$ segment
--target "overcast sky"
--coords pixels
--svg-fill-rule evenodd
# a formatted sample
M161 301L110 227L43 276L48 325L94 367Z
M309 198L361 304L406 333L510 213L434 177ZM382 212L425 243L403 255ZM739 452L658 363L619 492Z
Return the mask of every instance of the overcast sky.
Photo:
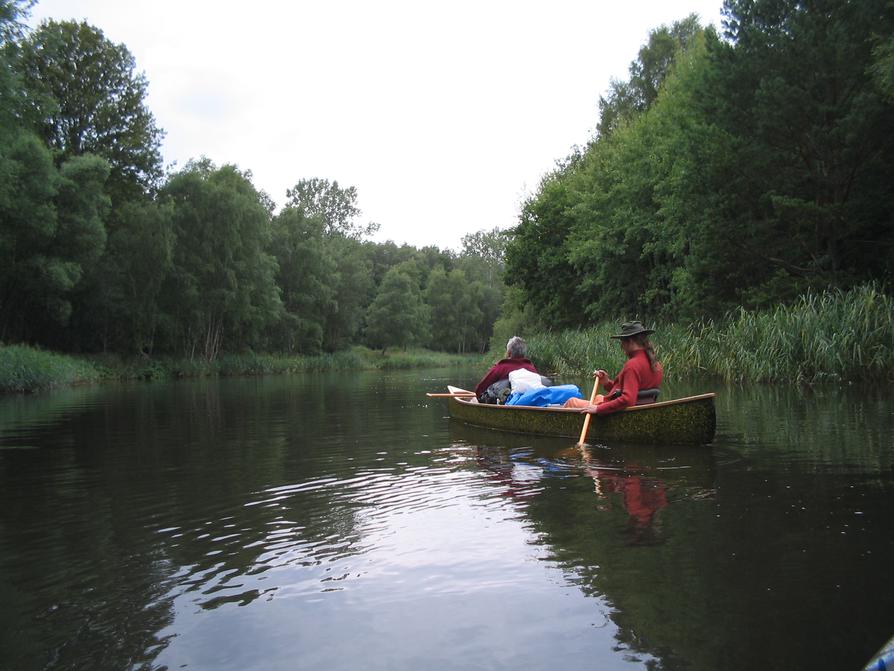
M228 2L217 0L42 0L32 9L32 25L45 18L85 20L102 30L111 41L125 44L150 82L147 104L166 133L162 151L166 165L205 155L219 165L233 163L252 172L254 183L281 206L287 189L303 178L321 177L357 188L362 222L376 221L382 228L374 239L458 249L463 235L483 229L508 228L516 224L520 204L558 160L593 136L598 117L598 101L613 78L627 79L629 65L651 29L697 13L704 23L719 26L722 0L542 0L538 2L344 0Z

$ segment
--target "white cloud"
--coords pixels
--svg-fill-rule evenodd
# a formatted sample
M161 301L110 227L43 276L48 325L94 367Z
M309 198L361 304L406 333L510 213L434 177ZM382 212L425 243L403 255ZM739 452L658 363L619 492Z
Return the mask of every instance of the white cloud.
M515 225L520 201L573 145L586 143L596 127L598 98L606 91L611 77L626 78L628 66L652 29L697 12L705 22L719 24L720 0L642 0L624 3L590 1L506 2L456 0L450 3L343 0L320 2L260 0L249 5L207 0L45 0L34 8L32 24L43 18L82 19L103 30L108 38L126 45L149 80L148 105L167 134L163 149L166 164L206 155L218 164L234 163L253 172L255 184L282 204L286 190L301 178L322 177L357 187L364 219L381 223L380 239L456 248L465 233Z

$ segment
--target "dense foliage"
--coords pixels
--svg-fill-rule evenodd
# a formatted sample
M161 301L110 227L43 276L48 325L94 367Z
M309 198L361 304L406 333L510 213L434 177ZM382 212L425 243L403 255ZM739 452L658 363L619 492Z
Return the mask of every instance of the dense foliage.
M149 358L170 355L210 363L226 352L264 351L311 355L367 344L380 349L418 345L453 352L479 352L486 349L502 300L504 235L496 231L468 235L461 252L368 241L379 225L361 222L356 189L322 178L298 179L278 213L272 199L253 185L251 172L200 158L165 176L159 149L163 134L145 103L148 84L125 45L111 43L101 31L84 22L47 21L31 32L23 25L32 1L0 0L0 335L0 342L28 343L70 352L115 352Z
M467 235L460 251L371 242L378 224L362 221L355 188L326 179L297 177L281 208L253 184L251 171L201 158L165 175L159 150L163 135L145 101L149 84L127 49L87 23L47 21L31 32L23 25L32 0L0 0L0 342L29 344L70 352L110 352L152 360L169 355L209 364L226 355L266 352L313 356L363 345L383 351L418 346L459 353L481 352L521 330L572 328L635 316L686 325L767 309L827 290L870 286L884 296L894 270L894 7L886 0L796 2L792 0L726 0L723 32L702 28L694 15L653 31L632 64L628 81L613 81L600 103L596 135L549 174L523 206L516 229Z
M718 320L699 320L690 324L659 322L652 340L669 380L704 375L740 382L776 381L805 383L890 379L894 370L894 299L871 284L847 290L829 290L807 293L788 305L753 311L738 309ZM610 335L617 332L617 323L608 321L583 329L569 329L554 333L540 333L527 338L531 357L542 370L563 376L585 376L595 368L617 371L623 365L624 355Z
M0 392L29 392L56 386L84 383L94 381L100 378L100 373L91 363L63 355L38 350L25 346L14 346L0 347Z
M894 102L891 85L894 6L888 0L800 2L792 0L726 0L723 34L701 29L694 17L653 31L630 69L629 82L614 82L602 102L598 132L591 142L543 179L538 191L527 201L507 252L507 277L514 285L514 306L553 328L572 327L627 315L674 321L720 316L735 307L760 308L792 300L810 290L852 287L871 279L889 283L894 266Z

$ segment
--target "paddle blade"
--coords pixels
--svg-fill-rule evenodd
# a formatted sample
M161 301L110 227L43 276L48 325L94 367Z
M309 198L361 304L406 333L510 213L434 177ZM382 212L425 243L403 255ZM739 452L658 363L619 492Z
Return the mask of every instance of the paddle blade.
M592 416L589 412L585 416L584 422L578 443L577 444L578 447L582 446L585 442L590 423ZM594 383L589 402L592 406L596 401L599 384L599 379L597 378Z

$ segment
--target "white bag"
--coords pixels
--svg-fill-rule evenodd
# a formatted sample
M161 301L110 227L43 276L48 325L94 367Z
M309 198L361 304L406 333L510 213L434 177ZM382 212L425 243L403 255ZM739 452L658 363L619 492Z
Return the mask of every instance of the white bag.
M509 373L508 377L510 381L511 388L513 393L517 392L524 393L545 387L543 386L540 375L525 369L518 369Z

